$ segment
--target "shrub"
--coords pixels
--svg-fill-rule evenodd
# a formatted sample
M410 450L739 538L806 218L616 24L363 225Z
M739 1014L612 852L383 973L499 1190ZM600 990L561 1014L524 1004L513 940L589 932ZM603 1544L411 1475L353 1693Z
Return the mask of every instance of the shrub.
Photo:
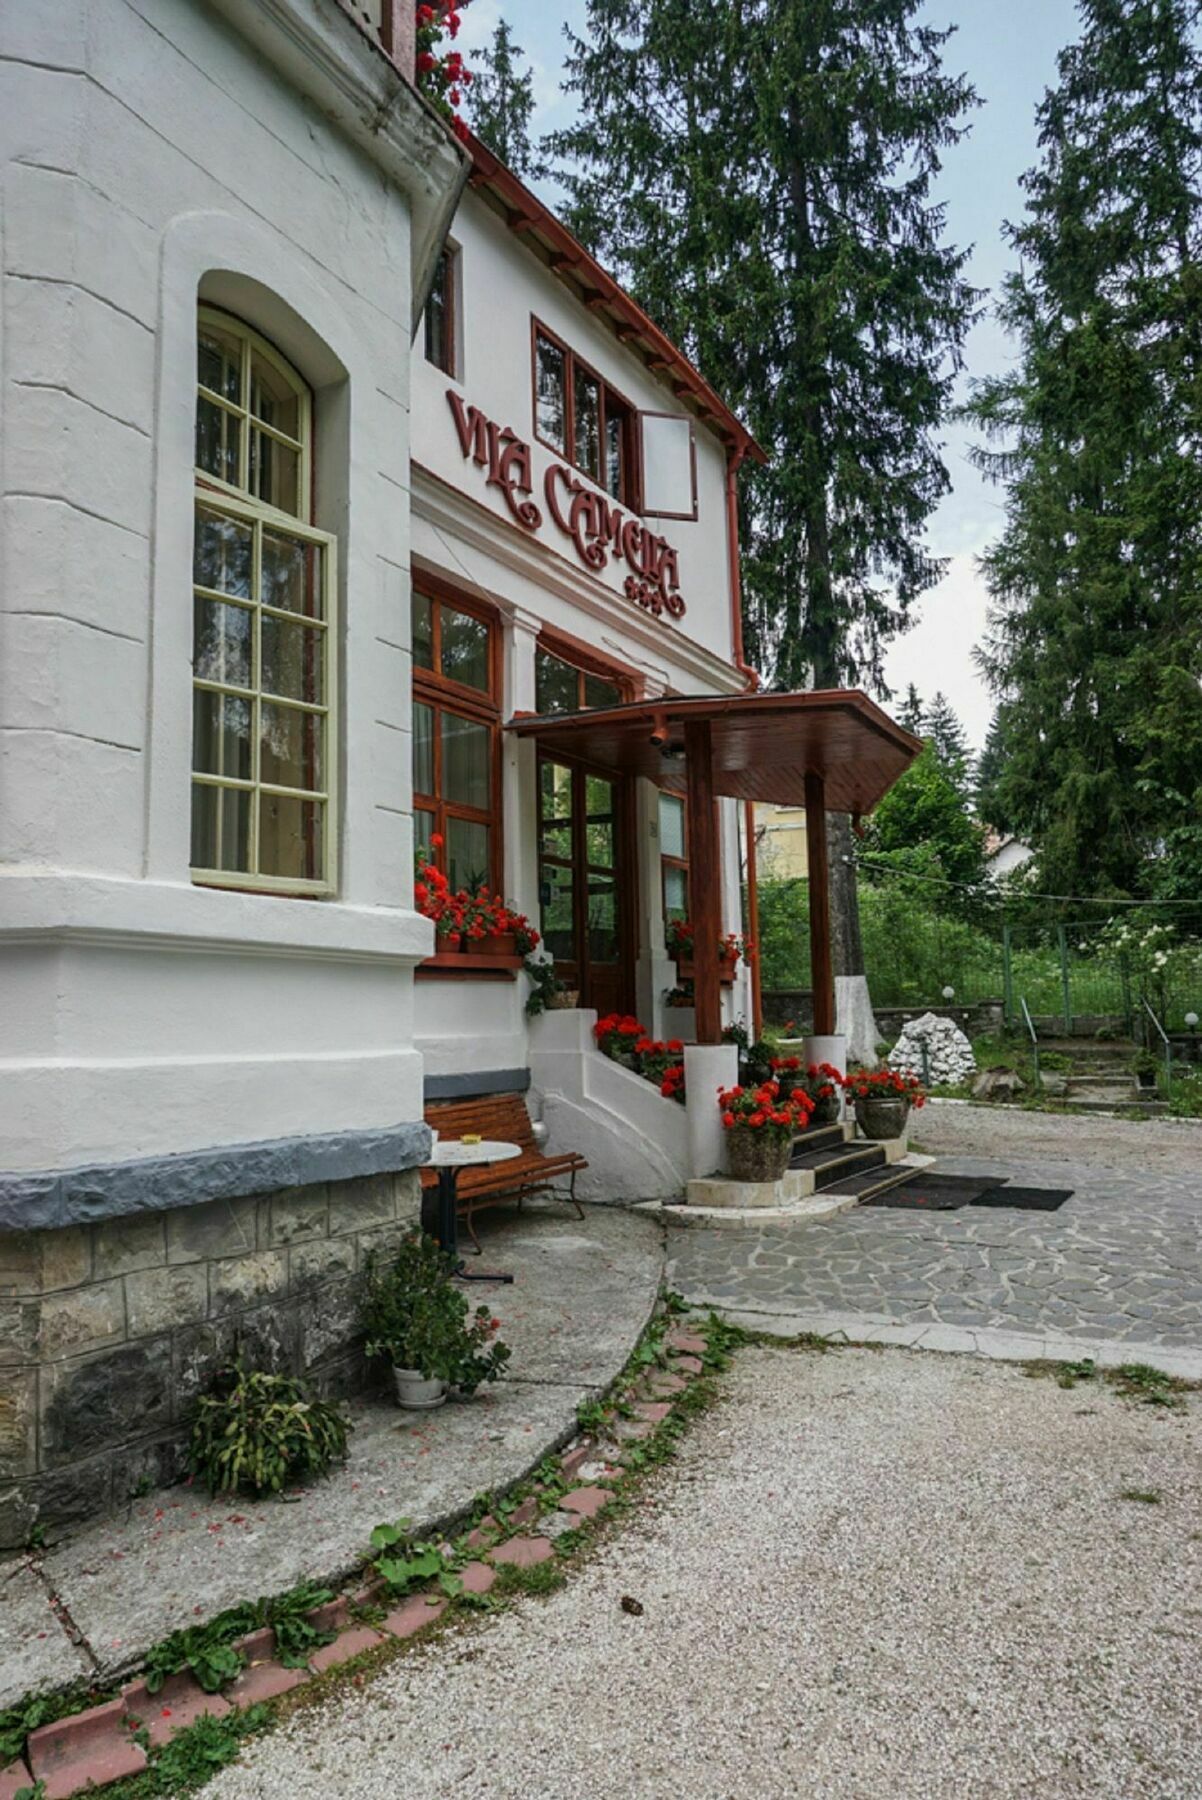
M197 1400L189 1448L191 1469L204 1477L212 1493L243 1488L257 1494L279 1492L287 1483L327 1472L335 1462L345 1461L350 1423L333 1404L311 1397L306 1383L297 1377L246 1369L240 1361L216 1374L207 1393Z
M427 1379L440 1379L471 1393L483 1382L496 1380L510 1356L509 1347L500 1342L489 1343L499 1324L482 1305L468 1321L469 1303L451 1281L455 1261L429 1237L413 1234L404 1240L396 1257L386 1268L369 1261L361 1301L361 1315L368 1356L387 1356L395 1368L416 1369Z

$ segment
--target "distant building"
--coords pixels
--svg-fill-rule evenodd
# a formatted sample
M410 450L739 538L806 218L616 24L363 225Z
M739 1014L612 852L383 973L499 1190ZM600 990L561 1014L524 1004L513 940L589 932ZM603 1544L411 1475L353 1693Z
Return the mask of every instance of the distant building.
M758 862L761 879L805 879L807 875L807 848L806 815L805 808L781 805L759 805L755 810Z
M1033 859L1034 853L1033 848L1023 840L1011 834L999 833L990 827L985 838L985 862L987 877L994 881L1000 881L1017 872Z

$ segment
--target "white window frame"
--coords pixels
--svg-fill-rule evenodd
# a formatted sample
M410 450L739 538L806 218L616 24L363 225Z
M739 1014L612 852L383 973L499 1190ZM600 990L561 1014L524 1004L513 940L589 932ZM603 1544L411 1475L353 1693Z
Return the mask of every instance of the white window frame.
M197 466L194 470L193 543L197 510L202 507L252 527L252 578L249 598L192 584L193 605L197 595L262 615L287 619L296 615L262 604L262 533L266 527L321 549L321 621L308 623L324 637L322 704L266 693L262 684L260 630L253 631L251 685L245 688L192 675L191 691L216 692L247 701L251 708L251 777L247 779L191 769L190 796L198 785L247 793L251 795L247 870L212 869L192 864L191 875L195 884L285 895L326 896L336 892L338 762L337 537L310 525L312 419L311 392L301 376L270 344L236 315L203 305L198 309L197 330L206 323L244 342L239 407L197 383L195 391L240 420L239 471L249 474L250 384L251 349L272 365L297 393L299 435L296 440L256 419L254 427L294 450L298 457L298 513L287 512ZM305 791L259 779L261 749L260 721L263 699L323 717L322 788ZM317 880L259 872L260 797L263 793L322 804L322 877Z

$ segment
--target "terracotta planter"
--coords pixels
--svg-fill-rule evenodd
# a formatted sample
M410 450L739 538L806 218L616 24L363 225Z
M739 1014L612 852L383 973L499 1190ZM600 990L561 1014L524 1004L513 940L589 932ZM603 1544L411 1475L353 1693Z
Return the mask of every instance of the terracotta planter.
M910 1101L900 1096L857 1096L854 1105L857 1126L864 1137L871 1140L893 1139L904 1135L910 1108Z
M547 1010L571 1010L577 1008L579 1004L579 990L566 989L548 998L547 1005Z
M436 953L452 953L460 951L462 943L461 933L454 932L436 936Z
M724 957L719 960L719 980L724 985L733 985L738 957ZM695 961L691 958L685 959L677 957L676 962L678 983L682 984L687 981L695 981Z
M446 1385L441 1379L424 1377L419 1370L394 1367L393 1372L398 1405L407 1410L430 1410L442 1405L446 1398Z
M490 933L481 938L467 937L465 946L468 954L499 956L515 956L517 952L517 939L515 933Z
M772 1131L744 1126L735 1126L725 1133L728 1155L729 1173L732 1179L753 1182L765 1182L779 1180L787 1171L793 1147L792 1136Z

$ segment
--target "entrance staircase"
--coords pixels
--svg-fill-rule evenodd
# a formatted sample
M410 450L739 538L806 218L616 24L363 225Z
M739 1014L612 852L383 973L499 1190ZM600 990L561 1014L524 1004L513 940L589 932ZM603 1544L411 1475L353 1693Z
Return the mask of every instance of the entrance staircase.
M808 1132L797 1140L789 1165L791 1170L807 1170L813 1173L815 1191L835 1191L842 1195L854 1195L860 1202L913 1178L913 1167L888 1163L884 1149L878 1144L846 1137L842 1125L833 1125Z

